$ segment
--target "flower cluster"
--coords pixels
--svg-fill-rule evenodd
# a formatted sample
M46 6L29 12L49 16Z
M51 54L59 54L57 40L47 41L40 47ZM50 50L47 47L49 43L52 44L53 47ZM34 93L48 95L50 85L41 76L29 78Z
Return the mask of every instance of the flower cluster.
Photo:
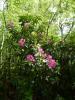
M55 60L56 59L53 59L51 55L48 55L46 59L47 60L47 64L49 68L55 68L57 64Z
M35 59L33 55L32 54L28 54L26 57L26 60L31 62L35 62Z
M28 54L25 58L26 61L34 63L37 62L37 56L39 59L42 58L42 62L46 64L50 69L54 69L55 68L57 64L55 60L56 59L53 59L51 55L45 52L41 46L42 45L37 45L36 49L38 50L36 51L35 55L32 54ZM22 38L18 41L18 45L23 48L25 46L25 42L26 42L24 38Z
M25 39L21 38L18 42L18 44L20 47L24 47L25 45Z

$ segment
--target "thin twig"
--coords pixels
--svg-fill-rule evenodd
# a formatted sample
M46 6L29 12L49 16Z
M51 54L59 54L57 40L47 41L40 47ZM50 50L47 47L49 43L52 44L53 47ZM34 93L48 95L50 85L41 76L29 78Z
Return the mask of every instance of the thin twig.
M50 25L54 19L58 12L59 4L61 8L61 0L60 0L58 5L57 12L54 13L52 19L51 17L51 21L49 18L49 21L47 29L47 35L48 37L48 33ZM53 2L54 2L54 1L53 0ZM53 3L53 5L54 5L54 4Z
M63 21L60 21L59 24L59 26L61 34L61 40L63 37L63 24L61 22Z
M47 31L47 35L48 37L48 33L50 25L54 19L56 15L56 13L54 13L53 18L52 16L51 21L50 19L48 24Z
M68 36L71 32L73 28L74 24L74 21L73 21L68 33L67 34L64 38L64 42Z

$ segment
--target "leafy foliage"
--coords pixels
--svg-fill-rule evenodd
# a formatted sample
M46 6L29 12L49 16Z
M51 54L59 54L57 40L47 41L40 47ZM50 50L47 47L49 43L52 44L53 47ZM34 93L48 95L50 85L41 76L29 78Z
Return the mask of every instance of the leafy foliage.
M75 59L74 54L75 56L75 49L74 51L75 45L75 37L74 32L75 34L74 28L75 30L74 23L74 4L75 2L70 0L66 1L62 0L37 0L37 3L36 0L8 0L7 4L8 6L7 11L5 8L5 13L0 11L1 15L0 16L2 20L2 24L0 31L2 39L1 37L0 41L3 41L0 43L1 47L1 51L0 49L1 55L0 59L1 57L0 66L1 64L0 71L0 80L1 78L0 85L0 98L1 100L5 99L18 100L47 100L74 100L75 98L75 74L74 76L75 70L74 66L75 64ZM53 65L47 63L48 59L44 58L45 54L49 55L51 57L50 62L52 58L54 61ZM64 35L63 33L65 26L69 27L69 29L66 33L68 35ZM45 53L40 53L38 49ZM57 66L53 66L55 62L55 65L57 62ZM59 33L61 33L61 37L60 38ZM51 10L54 9L56 10Z

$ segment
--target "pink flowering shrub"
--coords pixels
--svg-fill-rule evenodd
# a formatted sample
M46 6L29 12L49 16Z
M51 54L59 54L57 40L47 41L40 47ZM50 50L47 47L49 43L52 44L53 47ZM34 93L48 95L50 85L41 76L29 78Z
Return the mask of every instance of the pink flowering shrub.
M16 79L19 86L18 87L22 85L23 87L20 94L25 93L28 88L34 87L34 92L35 94L37 89L38 93L40 91L41 94L44 93L43 95L47 95L45 94L48 93L47 97L50 97L50 93L51 93L52 99L50 98L49 100L53 100L53 97L55 97L56 93L59 88L60 91L64 90L63 91L64 94L65 89L63 90L64 85L64 78L67 78L67 80L65 80L65 84L70 78L65 77L67 72L69 74L67 69L71 63L72 63L73 67L75 64L73 60L73 64L70 59L71 55L72 56L74 55L72 53L73 49L71 46L68 53L67 50L67 45L64 45L64 42L54 43L54 41L53 37L49 39L45 37L46 39L43 40L41 36L43 36L41 35L47 36L41 33L44 33L39 31L43 31L44 30L39 30L41 29L40 27L38 31L37 29L35 32L35 30L37 26L38 18L36 17L36 20L33 20L35 18L34 16L32 20L32 17L33 16L28 16L28 13L24 20L22 16L20 23L21 21L21 29L19 32L18 31L14 29L13 23L9 23L12 25L8 25L9 32L13 33L12 34L7 40L7 45L8 49L6 48L6 59L2 58L6 61L2 61L5 63L0 65L3 66L3 71L5 71L4 73L6 73L6 77L7 79L11 79L11 77L14 81L14 75L15 77L15 81ZM22 98L24 96L22 95L21 94L21 100L27 100L24 98ZM36 33L32 35L31 33ZM60 90L61 86L63 88ZM55 90L56 92L54 92L54 88ZM38 37L39 32L40 34ZM44 100L43 99L40 99L40 100ZM58 86L58 87L55 86L59 85ZM25 86L26 88L26 89L24 88ZM24 95L25 97L26 95L26 94ZM45 100L47 100L48 99L44 99ZM65 85L68 86L70 85ZM17 34L18 32L19 34ZM68 60L67 58L68 56ZM6 63L6 67L5 65ZM9 78L8 76L9 74ZM71 67L72 69L72 66ZM5 67L5 70L4 69ZM11 69L8 69L9 68ZM67 70L64 70L65 69ZM20 91L20 88L19 89ZM38 90L39 88L39 91ZM53 92L53 95L52 94ZM58 94L59 96L59 93Z
M26 60L30 62L35 62L35 61L40 63L38 63L38 66L40 66L40 65L43 66L43 64L47 65L50 69L53 69L56 68L57 62L52 57L50 54L48 54L43 50L43 48L39 47L36 48L37 49L37 52L35 51L36 53L35 53L35 59L34 56L32 54L29 54L26 56ZM42 64L42 65L41 64Z

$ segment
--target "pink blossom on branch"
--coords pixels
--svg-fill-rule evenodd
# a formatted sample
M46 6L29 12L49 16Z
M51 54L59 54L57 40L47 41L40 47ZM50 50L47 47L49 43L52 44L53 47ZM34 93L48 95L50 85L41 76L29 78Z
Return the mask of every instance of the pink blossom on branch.
M24 47L25 43L25 39L21 38L18 42L18 44L20 47Z
M33 55L32 54L28 54L26 57L26 60L31 62L35 62L35 59Z

